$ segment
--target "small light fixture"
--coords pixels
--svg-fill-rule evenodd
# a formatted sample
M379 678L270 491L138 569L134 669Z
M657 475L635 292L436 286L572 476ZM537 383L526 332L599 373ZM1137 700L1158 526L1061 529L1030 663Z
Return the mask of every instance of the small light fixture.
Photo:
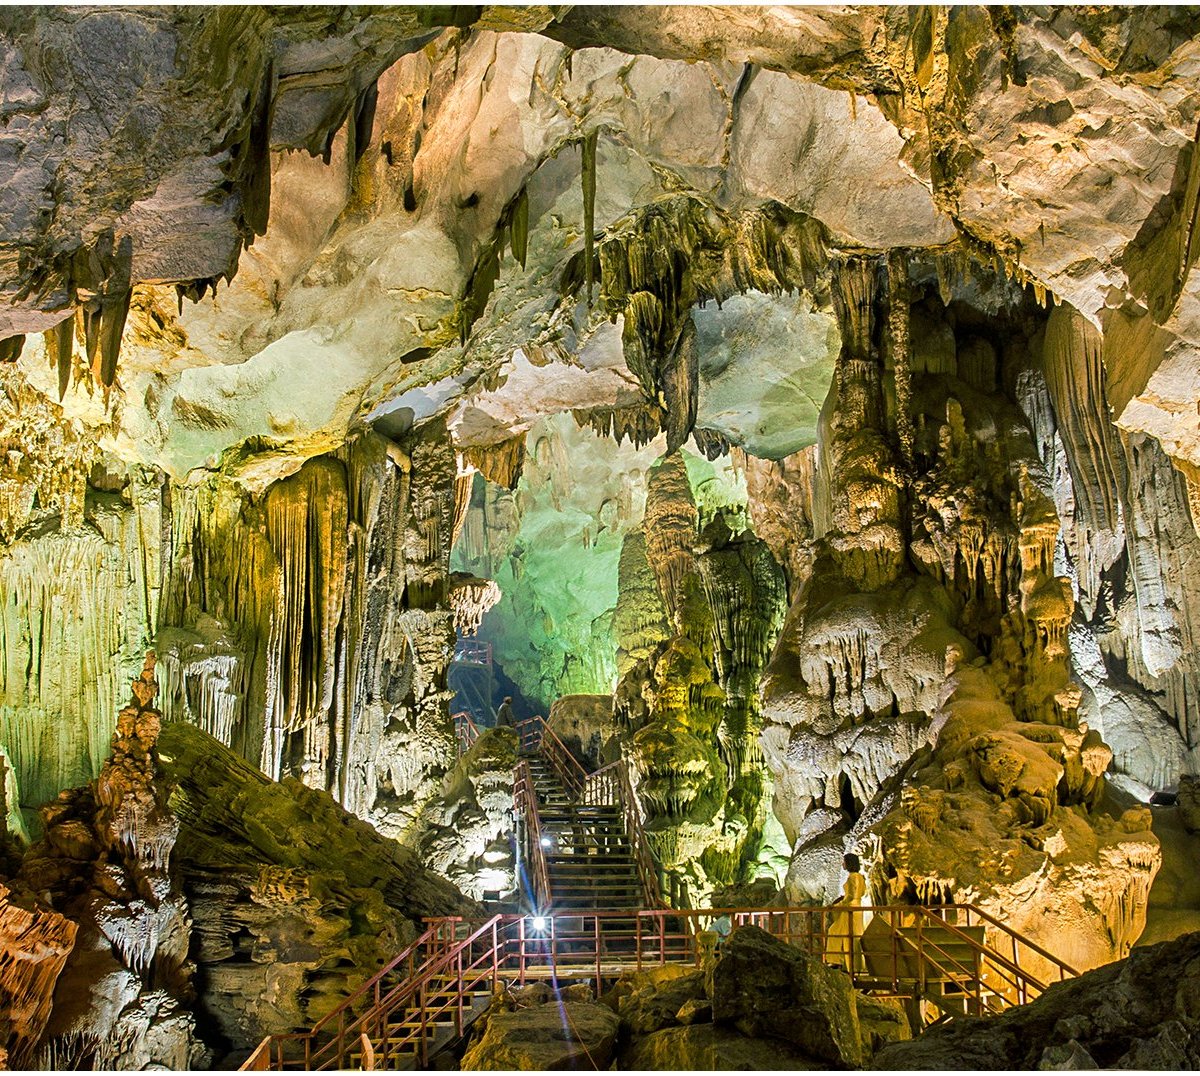
M543 933L547 929L548 923L547 917L539 915L531 917L530 922L531 930L535 933Z
M551 838L547 836L543 836L540 840L541 847L548 849L552 847L553 843Z

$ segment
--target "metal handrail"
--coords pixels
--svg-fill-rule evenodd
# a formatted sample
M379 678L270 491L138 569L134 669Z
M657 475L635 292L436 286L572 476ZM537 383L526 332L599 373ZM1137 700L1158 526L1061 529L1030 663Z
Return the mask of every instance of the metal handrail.
M1013 930L996 917L975 905L958 906L968 911L969 915L975 916L997 929L1017 943L1026 947L1055 966L1059 972L1059 981L1064 981L1067 977L1073 978L1078 977L1080 973L1070 965L1022 934ZM1018 963L1014 948L1014 963Z
M458 639L455 644L452 661L458 663L481 665L492 665L492 643L471 639Z
M947 1012L950 999L981 1016L999 1012L1044 992L1042 982L966 931L975 915L1022 944L1034 945L1017 932L970 905L917 906L913 905L860 906L843 904L830 907L741 908L578 911L542 917L540 934L526 929L534 920L525 915L501 914L479 921L457 917L430 920L421 940L429 952L407 979L384 993L376 976L372 1007L347 1021L350 999L342 1006L330 1041L313 1050L314 1038L335 1018L333 1013L309 1033L269 1036L249 1057L243 1069L284 1068L286 1045L303 1041L306 1068L343 1067L363 1034L384 1068L394 1052L414 1046L422 1064L427 1062L431 1030L437 1017L453 1012L456 1032L465 1030L469 997L488 979L495 990L504 974L523 982L532 977L593 977L597 985L628 970L673 963L700 965L713 950L722 917L732 926L753 924L825 961L834 955L861 989L925 1001ZM866 917L883 919L892 941L883 967L868 968L882 953L861 948ZM988 989L984 975L988 968L1002 969L1013 977L1004 980L1016 990L1015 998ZM969 962L949 950L931 925L970 952ZM952 983L961 995L931 995L927 987L937 981ZM387 1018L405 1005L414 1012L411 1020L396 1027ZM1072 976L1073 968L1044 951L1038 952ZM844 915L841 929L830 926L830 912ZM951 913L968 923L950 922Z
M543 721L540 743L540 753L551 765L562 784L572 798L578 798L588 778L588 772L568 749L550 726Z
M580 794L580 801L590 805L616 805L621 806L626 833L633 848L644 900L649 908L666 908L661 892L659 867L651 849L644 829L639 802L634 792L628 766L623 757L589 774Z
M544 722L540 715L539 715L516 722L514 726L518 736L519 750L523 753L535 753L540 749Z
M394 1048L409 1040L411 1035L393 1045L387 1017L420 994L421 1038L419 1049L422 1062L426 1061L428 1014L424 987L455 965L456 996L461 1000L463 994L460 955L479 938L490 932L495 943L498 939L501 916L494 916L474 931L448 948L444 948L423 964L419 971L349 1025L340 1025L335 1039L310 1056L309 1068L317 1070L328 1068L345 1069L347 1044L353 1044L361 1034L375 1030L380 1043L375 1049L385 1067L389 1067L387 1060ZM498 944L494 943L492 953L498 951ZM329 1057L321 1061L321 1056L328 1053Z
M460 757L468 751L478 739L481 733L479 726L475 723L467 711L461 711L452 715L451 719L454 725L458 748L458 753Z
M552 895L548 864L542 839L542 832L536 790L528 762L522 759L518 761L514 771L514 805L524 824L525 860L530 870L535 903L539 911L551 907Z

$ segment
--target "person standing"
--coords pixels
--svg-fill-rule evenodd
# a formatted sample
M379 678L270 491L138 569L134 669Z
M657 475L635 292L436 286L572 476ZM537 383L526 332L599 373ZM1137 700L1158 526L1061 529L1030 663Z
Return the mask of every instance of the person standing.
M843 857L843 867L847 872L842 894L832 915L826 939L826 962L853 972L861 962L861 938L865 923L865 913L853 909L863 907L867 881L861 871L861 864L858 855L850 853Z
M495 724L497 728L511 728L515 727L515 716L511 705L512 701L511 697L506 696L503 701L497 712Z

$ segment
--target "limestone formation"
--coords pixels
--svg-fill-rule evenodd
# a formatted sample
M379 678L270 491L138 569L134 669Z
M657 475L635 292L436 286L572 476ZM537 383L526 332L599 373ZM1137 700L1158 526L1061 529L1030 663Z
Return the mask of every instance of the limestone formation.
M769 851L767 808L770 790L757 740L760 724L758 681L781 622L785 593L782 574L765 544L746 528L744 518L729 505L704 506L705 528L682 453L665 456L648 478L644 568L637 542L623 558L622 589L632 588L621 622L632 633L619 643L629 657L646 647L644 614L634 613L635 603L663 611L660 641L640 660L630 665L616 688L615 713L635 775L634 787L646 810L648 838L668 881L670 900L702 902L715 886L754 879Z
M800 504L811 504L813 553L763 684L767 725L762 739L777 782L776 811L795 844L789 882L793 895L828 900L838 893L841 851L870 852L876 900L979 901L1083 968L1120 957L1140 934L1159 855L1147 816L1129 813L1115 823L1099 808L1113 751L1078 715L1083 690L1071 678L1070 637L1075 596L1056 556L1060 526L1049 476L1024 417L996 392L1001 378L1021 378L1031 351L1017 297L993 281L989 299L1015 319L1012 342L1000 357L978 339L969 303L952 303L938 324L939 300L921 299L929 270L915 269L903 301L913 302L908 325L911 466L898 467L897 374L879 361L873 333L876 270L856 262L844 269L838 298L844 345L819 444L821 464Z
M40 1040L51 1012L55 985L74 946L78 927L72 921L49 909L28 910L13 902L8 888L0 885L0 1005L4 1014L0 1021L0 1031L3 1035L2 1047L9 1067L18 1067L27 1060L32 1049Z
M439 803L428 808L422 820L426 828L419 842L422 859L428 866L458 886L464 894L478 900L514 895L520 890L515 871L512 825L514 770L517 760L516 734L510 729L485 729L447 777Z
M309 788L293 777L273 782L206 733L187 722L165 724L159 742L163 766L175 786L169 804L181 823L177 854L194 924L194 957L206 987L197 1005L205 1018L206 1036L219 1057L244 1055L267 1034L310 1028L416 935L421 916L473 911L476 906L449 883L423 867L415 853L382 836L338 806L328 793Z
M152 653L133 685L132 701L119 712L111 753L96 781L88 787L65 792L43 811L44 836L24 858L18 878L19 888L51 903L54 910L80 928L55 985L54 999L34 1056L40 1066L139 1069L147 1067L186 1068L203 1063L207 1054L196 1035L193 972L189 957L191 919L188 902L171 867L180 825L168 804L169 786L157 756L162 716L154 705L158 690Z
M333 456L320 457L270 488L258 504L238 485L217 475L173 501L168 580L160 628L169 716L191 720L273 776L293 775L374 821L390 834L401 833L433 795L452 760L452 739L446 709L446 678L453 638L448 565L452 521L454 462L448 446L429 435L416 439L400 467L390 460L384 440L371 434Z
M507 693L523 718L540 712L588 769L624 758L667 902L837 899L844 852L859 854L873 900L974 903L1082 969L1123 958L1141 937L1171 937L1195 921L1196 780L1200 778L1200 242L1200 19L1192 8L486 6L463 8L9 8L0 15L0 733L0 994L15 998L0 1024L11 1064L146 1066L237 1061L262 1033L311 1025L413 933L412 919L520 896L510 848L513 733L489 732L461 753L450 714L468 655L487 686L468 702L481 719ZM614 1013L576 996L588 1051L557 1037L553 1003L493 1014L473 1045L483 1063L644 1064L855 1064L898 1029L886 1005L850 1032L852 1003L824 972L778 953L751 1013L725 987L633 981ZM1104 1036L1072 1018L1014 1065L1193 1063L1186 998L1145 1034ZM524 1054L499 1040L524 1022L534 1029Z

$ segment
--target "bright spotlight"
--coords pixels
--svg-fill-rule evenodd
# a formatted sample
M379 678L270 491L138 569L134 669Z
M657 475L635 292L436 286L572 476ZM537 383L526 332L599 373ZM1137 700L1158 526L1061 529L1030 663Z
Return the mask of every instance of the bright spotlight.
M548 923L547 917L543 916L532 916L530 923L532 931L536 933L542 933L547 929Z
M551 848L553 843L550 837L546 836L542 836L540 840L541 847L546 848Z

